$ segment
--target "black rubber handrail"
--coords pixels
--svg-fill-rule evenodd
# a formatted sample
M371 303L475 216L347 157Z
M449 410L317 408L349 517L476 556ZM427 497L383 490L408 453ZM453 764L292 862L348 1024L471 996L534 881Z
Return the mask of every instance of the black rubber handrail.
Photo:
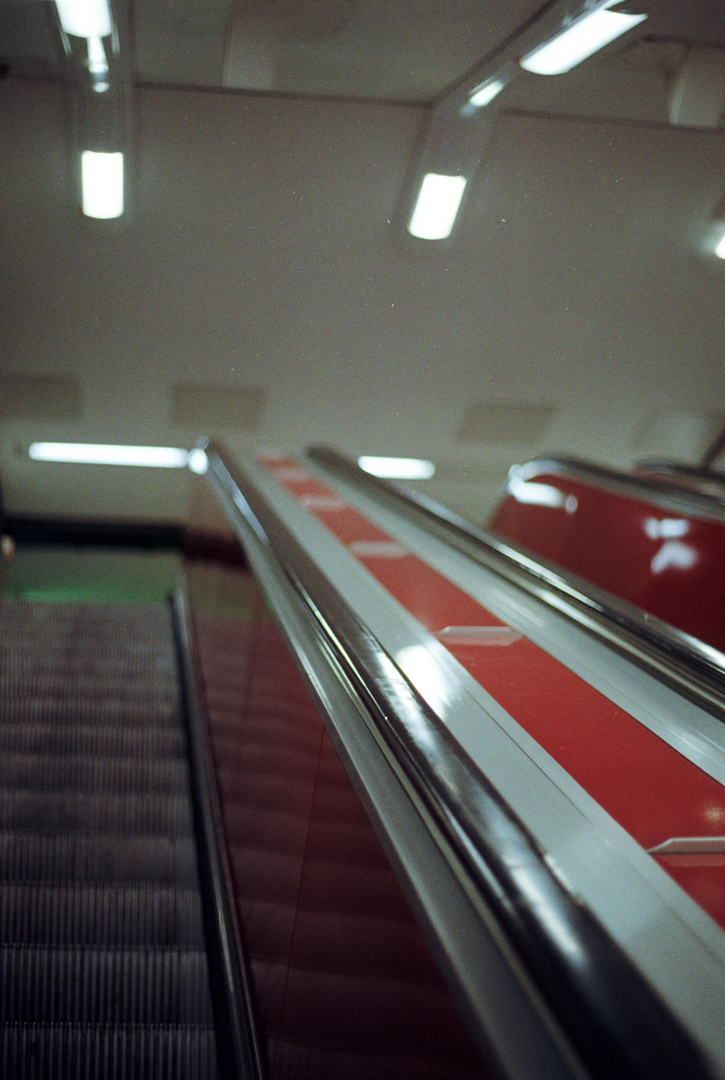
M206 715L201 692L201 677L188 600L184 587L180 586L172 600L173 627L180 670L182 696L189 748L191 788L199 866L199 878L204 917L217 1050L217 1061L220 1080L262 1080L268 1073L258 1033L259 1029L251 982L234 907L232 886L225 845Z
M454 741L444 725L367 626L359 618L243 471L233 464L218 446L206 445L210 477L231 524L244 543L252 536L264 558L280 570L299 598L324 645L322 654L332 655L359 696L361 704L458 857L458 864L498 925L589 1075L600 1080L652 1080L700 1080L713 1075L699 1048L593 914L548 864L534 837L478 767Z
M362 470L357 464L331 448L315 446L308 451L308 457L329 472L352 485L461 552L478 564L495 573L570 618L589 633L595 636L721 718L725 702L725 653L599 587L477 526L430 499L415 492L407 492Z

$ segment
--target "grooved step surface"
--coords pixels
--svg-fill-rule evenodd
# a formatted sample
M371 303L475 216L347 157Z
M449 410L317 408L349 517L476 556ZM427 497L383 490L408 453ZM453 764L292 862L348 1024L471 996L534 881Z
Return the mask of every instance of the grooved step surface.
M111 756L149 760L164 758L170 760L184 758L184 745L182 731L174 728L144 728L78 723L66 726L55 723L10 722L6 720L0 726L0 754L34 755Z
M195 849L189 834L175 837L153 834L92 833L84 835L80 843L78 834L65 832L47 833L36 831L0 831L0 864L4 879L9 881L78 882L147 882L170 883L196 887L197 881Z
M19 1080L105 1078L109 1080L213 1080L217 1077L208 976L193 837L188 770L169 615L165 609L87 604L50 604L7 600L0 603L0 1075Z
M155 884L114 885L19 883L0 884L0 944L92 945L120 946L135 945L177 946L200 949L204 947L198 890Z
M168 1023L212 1023L205 954L199 950L135 948L57 947L15 945L0 947L0 1023Z
M0 788L64 790L72 790L85 793L108 792L127 794L153 792L186 795L188 780L186 762L178 759L125 759L121 757L63 754L36 753L23 755L7 753L0 758Z
M90 673L72 676L72 695L74 699L109 700L121 703L132 701L142 695L145 700L160 708L171 707L173 700L173 687L166 694L153 678L135 677L132 670L114 672L111 676L101 670L94 675ZM68 677L61 672L51 673L29 674L6 672L6 685L11 693L39 697L64 695L64 689L68 684Z
M116 830L121 836L125 831L136 832L163 833L170 835L191 835L190 805L186 797L153 792L124 795L91 793L70 790L56 791L16 789L0 789L0 829L31 829L38 827L48 830L64 830L75 829L81 832Z
M156 1080L205 1080L216 1075L215 1042L213 1029L208 1025L158 1026L106 1025L102 1026L17 1024L6 1027L0 1053L0 1075L15 1080L114 1080L136 1080L140 1077L152 1077Z
M162 706L146 700L136 701L116 699L112 696L99 692L92 698L85 698L78 694L70 687L67 693L44 694L35 692L4 699L2 721L9 723L45 723L59 726L68 725L74 728L78 725L119 726L145 728L168 727L178 729L179 721L178 711L170 702L164 701Z

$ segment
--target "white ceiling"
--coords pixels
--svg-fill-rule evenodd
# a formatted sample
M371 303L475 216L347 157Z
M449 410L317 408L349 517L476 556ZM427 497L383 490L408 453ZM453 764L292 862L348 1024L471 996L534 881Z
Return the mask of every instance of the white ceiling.
M651 0L645 40L628 38L564 77L546 78L523 74L501 95L490 128L480 127L479 167L456 243L429 251L403 243L393 225L414 151L434 105L450 96L458 82L516 50L515 33L545 5L528 0L439 4L433 0L250 0L247 4L146 0L124 15L133 70L132 204L121 230L95 229L74 209L69 101L48 10L36 0L0 0L0 60L9 71L0 84L0 245L1 374L75 380L76 412L31 405L52 399L32 387L0 413L0 460L7 500L15 510L174 517L184 511L185 477L30 463L23 452L34 437L189 444L201 433L217 434L239 449L263 444L295 450L324 439L352 454L378 452L430 455L440 466L430 492L479 517L510 462L540 451L559 449L621 465L646 454L667 452L695 461L725 410L725 267L712 256L715 211L725 196L725 140L722 128L687 128L670 125L667 99L688 45L725 46L725 3ZM273 81L266 90L223 88L225 42L263 27ZM219 391L235 392L248 428L230 425ZM199 395L199 425L174 404ZM471 415L491 419L490 435L465 423ZM220 426L208 430L216 407Z

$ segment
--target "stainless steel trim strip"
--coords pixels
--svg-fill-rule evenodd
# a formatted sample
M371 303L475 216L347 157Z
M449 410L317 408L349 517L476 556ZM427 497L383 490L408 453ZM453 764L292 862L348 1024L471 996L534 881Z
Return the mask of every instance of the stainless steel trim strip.
M704 837L673 837L649 849L649 853L653 855L668 855L691 854L704 855L725 854L725 837Z

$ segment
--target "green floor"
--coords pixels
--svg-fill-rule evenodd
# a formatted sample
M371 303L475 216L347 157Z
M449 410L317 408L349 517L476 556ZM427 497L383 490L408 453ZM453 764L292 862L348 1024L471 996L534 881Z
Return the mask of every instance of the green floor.
M170 552L45 545L33 545L25 547L19 545L12 559L4 562L0 570L0 589L6 596L49 601L102 601L145 604L163 602L174 591L181 567L179 554Z

